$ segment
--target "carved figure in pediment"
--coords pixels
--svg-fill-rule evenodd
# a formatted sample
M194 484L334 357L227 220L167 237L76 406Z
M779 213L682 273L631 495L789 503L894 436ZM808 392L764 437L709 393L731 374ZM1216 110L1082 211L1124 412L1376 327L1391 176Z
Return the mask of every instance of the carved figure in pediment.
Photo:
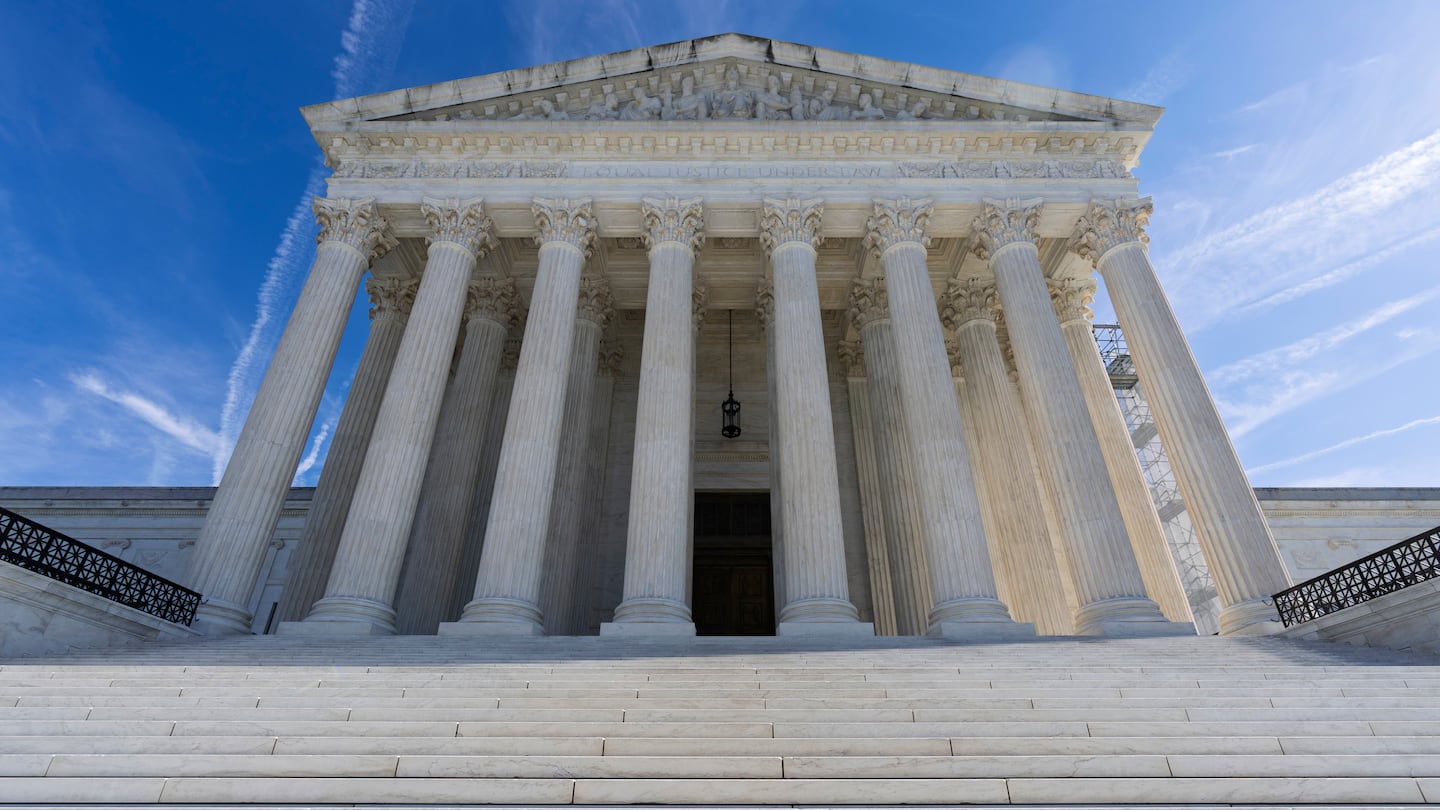
M824 121L845 120L850 119L850 110L848 106L834 104L834 91L827 88L819 95L810 100L807 112L807 119Z
M558 108L554 101L548 98L538 98L533 103L533 111L529 113L521 112L508 120L569 120L569 115L565 110Z
M642 87L637 86L631 90L633 98L620 113L620 120L632 121L660 119L663 107L660 99L649 97Z
M715 93L711 110L715 118L736 118L747 119L752 117L754 100L751 92L741 88L738 70L732 66L725 71L725 87Z
M767 120L787 120L792 119L803 120L804 116L803 102L797 90L788 95L781 92L781 81L778 75L770 75L767 79L767 89L755 94L756 103L755 108L756 118Z
M928 99L921 98L907 109L903 109L897 113L897 119L902 120L920 120L926 117L931 103Z
M706 91L696 91L694 77L687 75L681 78L681 93L679 98L675 99L671 107L671 116L677 120L702 120L708 118L710 114L710 94Z
M850 117L854 120L881 120L885 118L886 114L881 108L874 106L872 94L862 93L858 98L859 108L851 112Z
M606 92L602 99L592 104L584 115L585 120L617 120L620 115L618 96L612 92Z

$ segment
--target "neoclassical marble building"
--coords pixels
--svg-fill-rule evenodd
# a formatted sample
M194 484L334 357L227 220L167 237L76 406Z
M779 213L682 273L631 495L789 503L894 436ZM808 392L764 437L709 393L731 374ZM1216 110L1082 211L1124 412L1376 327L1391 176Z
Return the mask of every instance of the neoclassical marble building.
M1276 619L1268 597L1290 584L1272 536L1148 257L1145 227L1152 210L1131 174L1162 110L1156 107L730 34L310 106L303 111L334 173L313 208L321 229L315 262L256 399L189 562L185 583L204 594L198 625L211 634L250 631L250 599L356 294L363 285L373 303L368 338L277 608L280 632L460 634L925 634L984 639L1040 634L1154 635L1192 632L1186 598L1089 326L1098 270L1125 335L1221 601L1222 633L1269 632ZM721 435L727 393L741 404L739 437Z

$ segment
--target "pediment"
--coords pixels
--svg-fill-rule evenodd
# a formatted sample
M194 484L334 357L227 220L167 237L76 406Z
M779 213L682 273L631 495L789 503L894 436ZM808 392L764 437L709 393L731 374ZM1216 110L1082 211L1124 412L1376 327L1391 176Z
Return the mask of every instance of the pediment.
M695 127L749 123L822 125L923 127L937 122L1004 122L1005 128L1050 122L1121 125L1127 129L1151 129L1162 110L1151 106L737 34L719 36L596 56L316 105L302 111L314 130L372 122L516 122L528 128L549 124L568 129L578 122L586 126L642 122L683 122Z

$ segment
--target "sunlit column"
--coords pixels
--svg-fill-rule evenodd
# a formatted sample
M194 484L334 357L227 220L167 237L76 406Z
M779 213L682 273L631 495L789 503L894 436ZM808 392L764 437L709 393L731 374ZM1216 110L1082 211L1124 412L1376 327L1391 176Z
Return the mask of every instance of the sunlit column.
M1148 257L1144 228L1153 209L1149 200L1095 201L1078 223L1071 247L1098 267L1132 355L1166 453L1222 602L1221 633L1267 633L1279 627L1270 596L1290 586L1289 578L1266 521L1211 396Z
M396 629L393 601L435 433L466 298L465 292L479 258L496 243L480 199L424 199L420 207L431 229L428 256L416 298L376 422L324 596L312 608L303 624L323 625L326 632L394 633Z
M440 633L482 633L537 635L543 633L543 619L538 606L541 569L554 489L581 274L595 241L595 222L589 199L536 199L532 205L538 229L539 263L517 369L474 596L466 606L459 622L441 625Z
M845 340L838 347L839 358L845 365L851 424L854 442L874 622L877 635L897 635L895 603L888 556L882 488L886 485L876 461L876 440L862 345L859 340Z
M322 395L360 280L369 264L399 243L386 233L387 223L379 214L373 199L314 199L313 210L321 228L315 260L241 432L187 565L184 582L203 596L193 627L209 635L249 633L252 618L248 606Z
M768 432L767 436L774 605L785 605L784 522L781 458L781 441L778 386L776 370L774 317L775 313L773 281L767 272L757 286L755 303L757 317L760 322L766 345L767 412Z
M322 597L380 406L410 312L419 279L392 277L371 277L365 285L371 301L369 336L355 375L351 383L306 518L299 546L290 560L288 576L276 612L276 621L297 621L304 618L315 601Z

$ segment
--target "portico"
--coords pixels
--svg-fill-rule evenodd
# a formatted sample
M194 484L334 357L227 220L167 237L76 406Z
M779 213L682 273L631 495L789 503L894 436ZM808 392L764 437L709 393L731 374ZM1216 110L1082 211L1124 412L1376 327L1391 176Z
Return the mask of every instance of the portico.
M775 621L778 635L904 633L982 639L1044 634L1147 635L1193 632L1157 521L1114 431L1118 412L1096 392L1094 358L1082 351L1091 271L1103 275L1223 602L1224 633L1264 632L1273 618L1263 600L1288 584L1276 547L1149 261L1144 230L1151 208L1131 174L1160 109L736 35L317 105L304 112L335 173L315 209L322 225L317 261L243 431L192 560L186 584L206 595L199 622L211 634L246 631L245 604L313 418L349 308L367 271L376 308L363 360L284 597L282 633L694 635L695 493L769 493ZM721 437L719 403L732 388L743 405L739 438Z

